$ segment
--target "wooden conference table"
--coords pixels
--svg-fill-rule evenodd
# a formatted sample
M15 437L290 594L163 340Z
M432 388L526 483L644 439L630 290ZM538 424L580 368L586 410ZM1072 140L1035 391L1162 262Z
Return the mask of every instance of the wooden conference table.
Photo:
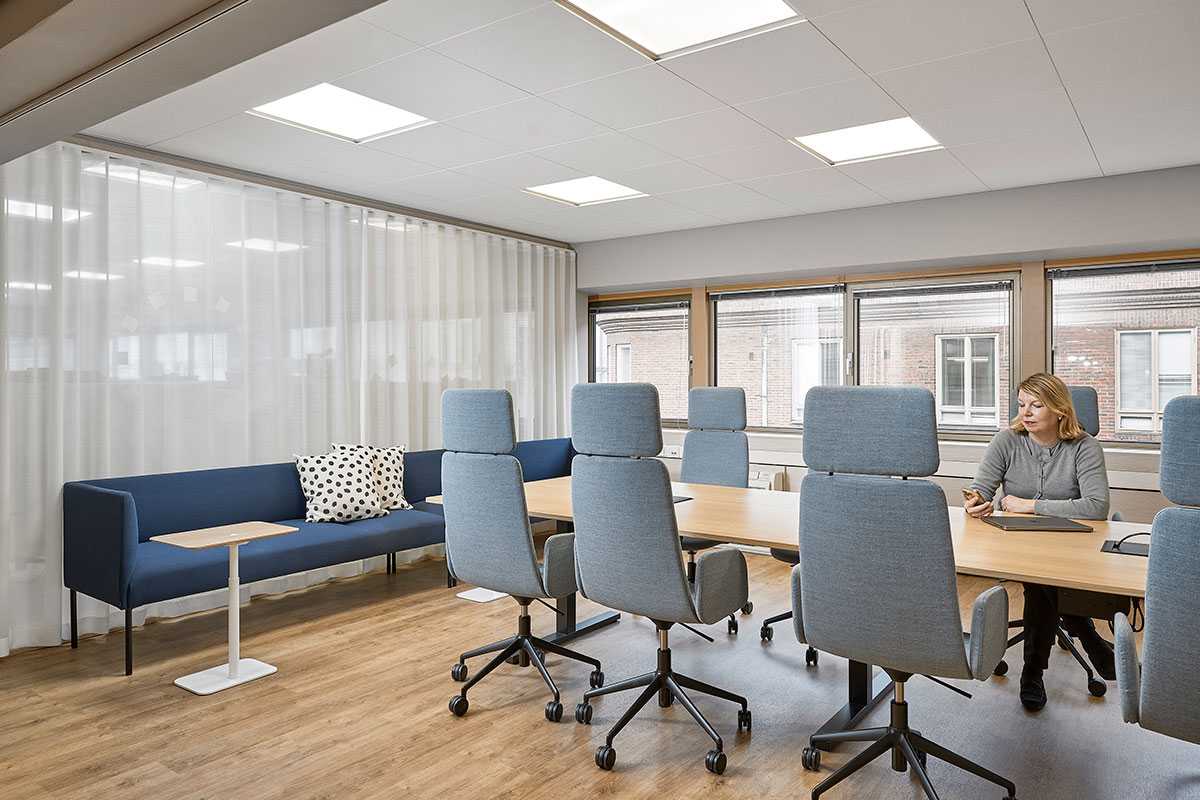
M961 507L948 508L958 573L1129 597L1144 597L1148 558L1101 552L1104 540L1150 530L1148 524L1089 520L1093 533L1006 532L966 515ZM737 544L798 550L799 493L672 482L673 494L693 499L675 504L679 534ZM891 690L891 682L883 672L875 679L873 666L850 661L847 703L821 728L820 733L849 729ZM570 476L525 483L528 512L531 516L554 519L564 523L573 520ZM608 612L576 624L573 595L559 602L558 638L572 638L618 619L616 612ZM441 497L428 499L440 503Z

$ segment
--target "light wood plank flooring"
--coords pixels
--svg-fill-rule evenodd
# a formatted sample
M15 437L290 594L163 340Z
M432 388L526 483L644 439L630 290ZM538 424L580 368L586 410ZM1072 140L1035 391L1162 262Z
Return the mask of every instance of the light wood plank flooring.
M679 629L672 637L676 669L749 696L754 716L753 734L736 736L735 706L703 697L698 703L726 738L730 767L720 778L703 770L708 740L679 706L663 710L652 704L617 738L618 768L609 774L594 767L592 753L632 695L599 699L592 727L578 726L570 711L587 684L587 667L552 656L550 666L564 693L565 719L557 725L543 720L544 686L534 670L505 665L472 691L470 714L460 719L449 714L446 701L457 689L448 672L458 652L514 633L517 606L507 599L480 605L457 599L443 584L443 562L428 560L403 568L394 576L377 573L254 601L242 612L242 653L278 665L277 675L206 698L173 687L172 679L223 660L226 628L223 610L150 625L135 631L136 674L123 677L121 632L83 639L78 650L62 647L21 652L0 661L0 799L95 798L198 800L205 798L540 798L583 797L660 798L804 797L820 776L801 770L798 755L807 738L845 699L845 662L823 654L818 668L808 669L786 623L768 646L758 640L760 620L787 607L787 567L764 556L750 555L753 615L742 618L740 637L713 625L714 645ZM1026 714L1017 703L1015 679L962 684L976 696L969 701L917 677L909 685L912 723L925 734L1014 779L1021 798L1200 798L1200 750L1121 723L1115 684L1103 700L1088 697L1080 671L1057 648L1048 678L1050 705L1039 715ZM574 646L602 659L609 682L653 668L655 643L652 623L625 615L620 623L577 641ZM829 794L829 798L920 798L918 785L880 760ZM943 798L999 798L1000 791L931 759L931 773ZM965 609L987 582L963 578L959 586ZM534 606L534 630L553 629L553 612ZM821 776L848 758L844 751L826 756ZM886 723L886 703L865 724ZM1019 648L1009 652L1014 676L1020 669ZM1020 586L1009 586L1016 613ZM581 601L581 617L598 610Z

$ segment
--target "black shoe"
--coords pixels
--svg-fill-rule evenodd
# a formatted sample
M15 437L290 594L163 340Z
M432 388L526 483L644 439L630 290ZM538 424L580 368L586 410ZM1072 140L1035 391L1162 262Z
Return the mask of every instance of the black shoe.
M1112 681L1116 680L1115 667L1115 658L1113 645L1104 639L1093 629L1078 638L1098 674L1106 681Z
M1022 672L1020 679L1020 700L1025 709L1036 712L1041 710L1046 704L1047 698L1043 681L1043 672L1039 669L1032 669L1025 667Z

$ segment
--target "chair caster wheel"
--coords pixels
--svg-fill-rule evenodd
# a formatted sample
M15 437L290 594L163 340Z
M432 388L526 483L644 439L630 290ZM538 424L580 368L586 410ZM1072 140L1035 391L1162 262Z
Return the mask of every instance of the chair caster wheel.
M706 754L705 761L705 766L708 771L718 775L722 774L725 770L727 762L726 755L721 751L713 749Z
M1002 676L1006 675L1009 669L1009 666L1006 661L1002 659L993 670L993 675L998 676Z
M591 724L593 713L593 708L588 702L581 702L576 705L575 710L575 718L578 723L586 725Z
M751 731L752 725L752 717L750 709L742 709L738 711L737 720L739 733L744 730L748 732Z
M612 770L615 765L616 757L615 749L607 745L602 745L597 750L595 756L595 761L598 767L604 770Z
M749 615L753 613L754 605L752 601L747 601L747 603L741 607L741 613L744 615Z
M734 618L730 616L727 627L729 635L737 635L739 628L738 621Z
M469 707L469 703L466 697L462 695L456 695L449 700L449 710L456 716L461 717L466 714Z
M592 671L589 675L589 684L591 688L599 688L603 687L605 677L603 671L598 669Z
M1093 678L1088 681L1088 690L1091 695L1095 697L1101 697L1105 695L1107 690L1107 685L1103 681Z
M811 771L815 771L819 770L821 758L821 751L814 747L806 747L802 749L801 760L802 767L806 770Z
M770 642L773 638L773 629L765 624L760 629L760 639L764 642Z
M806 666L812 667L817 665L819 660L819 652L814 648L810 647L806 650L805 659Z
M557 722L561 721L563 713L563 705L557 700L548 701L545 707L545 715L547 720L553 722Z
M452 666L451 673L452 679L457 682L463 682L467 680L468 674L468 669L466 663L458 663Z

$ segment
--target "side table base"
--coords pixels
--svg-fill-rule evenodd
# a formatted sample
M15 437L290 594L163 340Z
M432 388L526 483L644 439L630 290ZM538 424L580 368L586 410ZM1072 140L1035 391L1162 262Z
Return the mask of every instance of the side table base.
M175 685L198 695L209 695L277 672L275 666L250 658L241 658L238 663L238 674L236 678L230 677L228 664L224 664L178 678L174 681Z

